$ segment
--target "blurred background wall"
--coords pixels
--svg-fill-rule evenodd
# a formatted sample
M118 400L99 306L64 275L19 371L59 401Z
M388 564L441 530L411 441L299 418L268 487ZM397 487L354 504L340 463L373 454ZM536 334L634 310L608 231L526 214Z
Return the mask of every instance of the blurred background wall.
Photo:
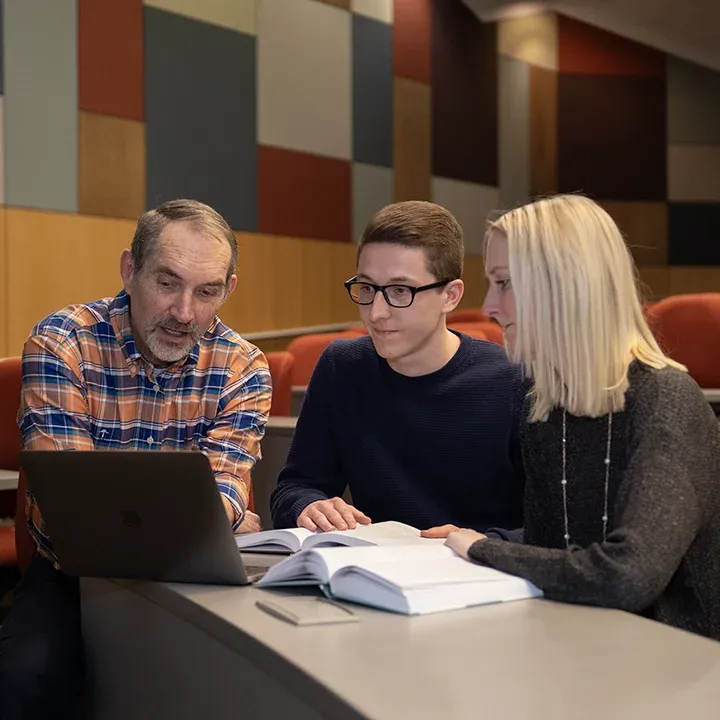
M720 289L720 72L547 9L484 22L462 0L137 0L3 0L2 9L0 241L0 355L18 354L33 323L54 309L118 292L118 254L130 243L136 219L146 209L174 197L194 197L219 209L238 233L240 283L221 315L237 331L248 333L353 321L358 317L341 284L354 272L354 243L373 211L397 199L429 199L453 210L466 231L466 307L479 307L485 291L480 250L486 213L550 191L583 191L601 202L620 224L637 260L649 297ZM287 341L257 343L271 350Z

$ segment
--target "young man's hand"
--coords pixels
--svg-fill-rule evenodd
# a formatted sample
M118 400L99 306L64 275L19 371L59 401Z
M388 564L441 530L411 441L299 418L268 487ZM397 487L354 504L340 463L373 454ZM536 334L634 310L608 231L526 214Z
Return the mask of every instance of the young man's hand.
M358 524L365 525L370 523L371 519L359 510L345 502L342 498L336 497L331 499L317 501L310 504L304 509L298 518L297 523L298 527L302 527L314 532L318 530L325 531L355 529Z

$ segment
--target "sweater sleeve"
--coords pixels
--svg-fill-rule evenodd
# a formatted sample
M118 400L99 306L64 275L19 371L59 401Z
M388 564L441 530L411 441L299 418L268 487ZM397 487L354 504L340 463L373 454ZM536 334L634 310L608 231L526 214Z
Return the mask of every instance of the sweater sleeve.
M318 362L309 383L298 419L285 466L279 475L277 487L272 491L270 503L274 528L296 527L299 514L312 502L342 495L347 484L343 478L332 426L333 416L330 401L334 392L334 366L332 358L332 345L324 351Z
M560 601L609 607L638 612L650 606L666 588L703 523L703 509L695 482L712 481L719 449L717 423L699 389L689 377L683 376L672 385L659 386L654 397L644 398L635 408L629 440L629 461L614 504L615 527L603 543L595 543L586 548L552 549L509 543L496 539L480 540L470 548L469 555L472 560L524 578L543 590L547 598Z

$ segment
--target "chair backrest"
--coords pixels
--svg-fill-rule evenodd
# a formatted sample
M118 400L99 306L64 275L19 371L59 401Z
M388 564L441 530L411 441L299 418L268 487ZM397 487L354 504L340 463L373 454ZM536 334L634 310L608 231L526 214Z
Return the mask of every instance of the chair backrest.
M292 372L292 368L294 361L293 355L287 351L266 352L266 357L268 362L273 384L273 393L270 414L272 416L289 416L291 404Z
M460 323L451 328L457 331L476 339L484 340L488 340L487 336L479 323Z
M21 385L21 357L0 359L0 469L19 470L19 455L22 441L17 422L17 413L20 405ZM3 555L2 563L14 565L17 561L16 552L18 541L22 544L26 556L29 548L28 563L34 549L25 525L25 492L23 487L22 494L9 490L0 492L0 514L4 517L15 515L17 517L20 509L21 523L17 533L4 529ZM22 535L24 531L24 537L17 538L17 534Z
M702 388L720 388L720 293L704 293L673 296L654 303L647 311L649 323L662 348L670 357L686 366L690 374Z
M19 466L19 454L21 447L21 435L17 423L17 413L20 405L21 385L21 357L12 357L10 358L0 359L0 469L17 470Z
M489 341L500 345L504 345L504 335L501 327L497 323L490 321L477 323L454 323L448 327L452 329L480 339L485 339Z
M461 309L453 312L448 315L447 320L448 325L459 323L473 323L486 322L490 320L489 316L485 312L480 309Z
M295 338L289 344L287 350L294 358L291 374L293 386L304 386L308 384L316 364L325 348L335 339L361 337L365 333L360 329L353 328L343 332L310 334Z

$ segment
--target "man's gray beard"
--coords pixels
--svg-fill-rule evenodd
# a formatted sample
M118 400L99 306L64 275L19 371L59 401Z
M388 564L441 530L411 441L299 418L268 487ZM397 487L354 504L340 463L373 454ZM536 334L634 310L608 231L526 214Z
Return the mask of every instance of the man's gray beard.
M158 338L154 331L148 335L147 342L148 348L155 357L164 362L173 363L177 362L187 357L195 343L195 339L191 336L186 342L186 346L171 346L160 340Z

